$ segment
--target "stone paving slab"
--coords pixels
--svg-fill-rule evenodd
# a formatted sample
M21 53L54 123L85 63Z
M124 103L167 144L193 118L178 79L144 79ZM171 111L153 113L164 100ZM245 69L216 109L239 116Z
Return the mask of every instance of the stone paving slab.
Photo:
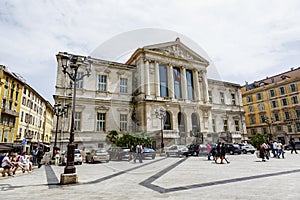
M42 168L36 169L31 173L10 178L0 178L0 195L6 199L28 199L23 197L25 196L29 199L112 199L215 199L270 199L274 200L279 199L298 199L300 194L299 182L300 178L300 155L286 153L286 159L271 159L266 162L262 162L253 155L239 155L229 156L230 164L216 164L203 157L189 157L188 159L171 157L167 158L163 157L158 157L154 160L146 160L142 163L122 162L114 161L107 163L90 164L76 165L79 183L70 185L58 185L60 175L65 167L62 166L43 166Z

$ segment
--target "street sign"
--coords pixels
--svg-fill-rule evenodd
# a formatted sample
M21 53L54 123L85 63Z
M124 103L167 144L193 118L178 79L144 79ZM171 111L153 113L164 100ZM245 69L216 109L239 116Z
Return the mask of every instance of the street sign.
M27 142L28 141L24 138L22 141L22 144L26 144Z

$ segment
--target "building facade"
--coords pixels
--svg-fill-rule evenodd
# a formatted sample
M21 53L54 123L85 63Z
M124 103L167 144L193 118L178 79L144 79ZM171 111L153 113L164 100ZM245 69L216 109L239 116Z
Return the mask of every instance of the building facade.
M154 148L160 149L162 136L166 147L172 144L183 144L211 142L215 142L220 139L230 142L238 142L242 140L242 134L246 132L243 122L243 110L239 85L220 81L216 81L207 79L207 71L209 62L186 46L177 37L176 41L147 46L137 49L131 56L125 64L102 60L95 58L88 58L92 64L91 75L82 79L76 83L77 90L75 112L75 142L79 148L100 147L109 147L105 137L109 131L116 130L121 133L128 132L140 133L152 139ZM57 58L58 63L56 85L56 91L54 96L55 102L64 105L70 105L72 98L72 82L62 71L61 60L62 56L80 56L66 53L58 53ZM62 143L68 141L71 108L68 114L60 118L59 126L60 134L58 141ZM79 78L85 72L79 71ZM224 96L215 98L220 95Z
M29 85L25 81L20 75L9 71L6 66L0 65L0 78L1 76L0 89L1 107L0 142L13 147L18 147L21 152L21 150L29 152L35 146L49 146L52 134L53 114L53 106Z
M49 146L52 134L52 130L46 129L45 131L46 126L47 128L50 126L45 124L49 122L49 116L45 114L50 111L46 109L51 104L42 97L30 86L24 82L22 91L21 96L21 102L19 119L18 128L17 140L15 142L21 143L24 145L24 149L28 152L33 148L44 145ZM52 115L53 117L53 110Z
M0 96L1 106L0 111L1 109L0 124L1 122L0 129L0 143L13 143L17 136L17 131L19 115L21 103L22 88L23 86L22 81L14 74L8 71L6 67L0 64L0 76L1 80L0 85Z
M283 143L287 143L291 138L295 138L297 142L300 137L300 111L299 96L300 72L300 68L295 69L293 67L291 70L277 75L248 84L242 87L243 105L244 105L245 115L248 137L251 137L256 134L271 134L273 139L282 141Z

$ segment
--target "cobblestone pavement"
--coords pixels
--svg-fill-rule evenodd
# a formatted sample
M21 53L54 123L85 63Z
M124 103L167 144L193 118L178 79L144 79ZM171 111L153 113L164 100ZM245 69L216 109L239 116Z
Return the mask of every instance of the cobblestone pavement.
M108 163L104 163L76 165L79 183L64 186L59 184L60 175L65 167L61 166L45 165L38 169L34 169L32 173L19 174L14 177L8 177L0 178L0 192L1 198L6 200L11 199L81 199L85 198L90 199L108 199L112 200L137 199L228 199L270 199L274 200L293 199L298 199L300 194L300 155L287 152L285 159L278 159L272 158L266 162L262 162L252 154L242 155L232 155L228 157L231 162L230 164L217 164L202 157L176 158L174 157L158 157L153 160L146 160L142 163L135 163L124 161L112 161Z

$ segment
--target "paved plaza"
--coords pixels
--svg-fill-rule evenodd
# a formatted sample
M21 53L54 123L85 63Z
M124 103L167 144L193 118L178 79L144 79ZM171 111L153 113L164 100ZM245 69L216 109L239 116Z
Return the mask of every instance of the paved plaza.
M34 169L30 174L19 174L14 177L0 177L0 187L1 199L56 199L108 199L112 200L137 199L239 199L270 199L274 200L293 199L298 199L300 194L300 154L291 154L287 151L285 159L277 159L273 158L266 162L262 162L252 154L242 155L229 155L230 164L217 164L202 157L176 158L174 157L158 157L153 160L146 160L142 163L136 163L125 161L112 161L108 163L104 163L76 165L79 183L70 185L59 185L60 175L65 167L61 166L45 165L40 168Z

